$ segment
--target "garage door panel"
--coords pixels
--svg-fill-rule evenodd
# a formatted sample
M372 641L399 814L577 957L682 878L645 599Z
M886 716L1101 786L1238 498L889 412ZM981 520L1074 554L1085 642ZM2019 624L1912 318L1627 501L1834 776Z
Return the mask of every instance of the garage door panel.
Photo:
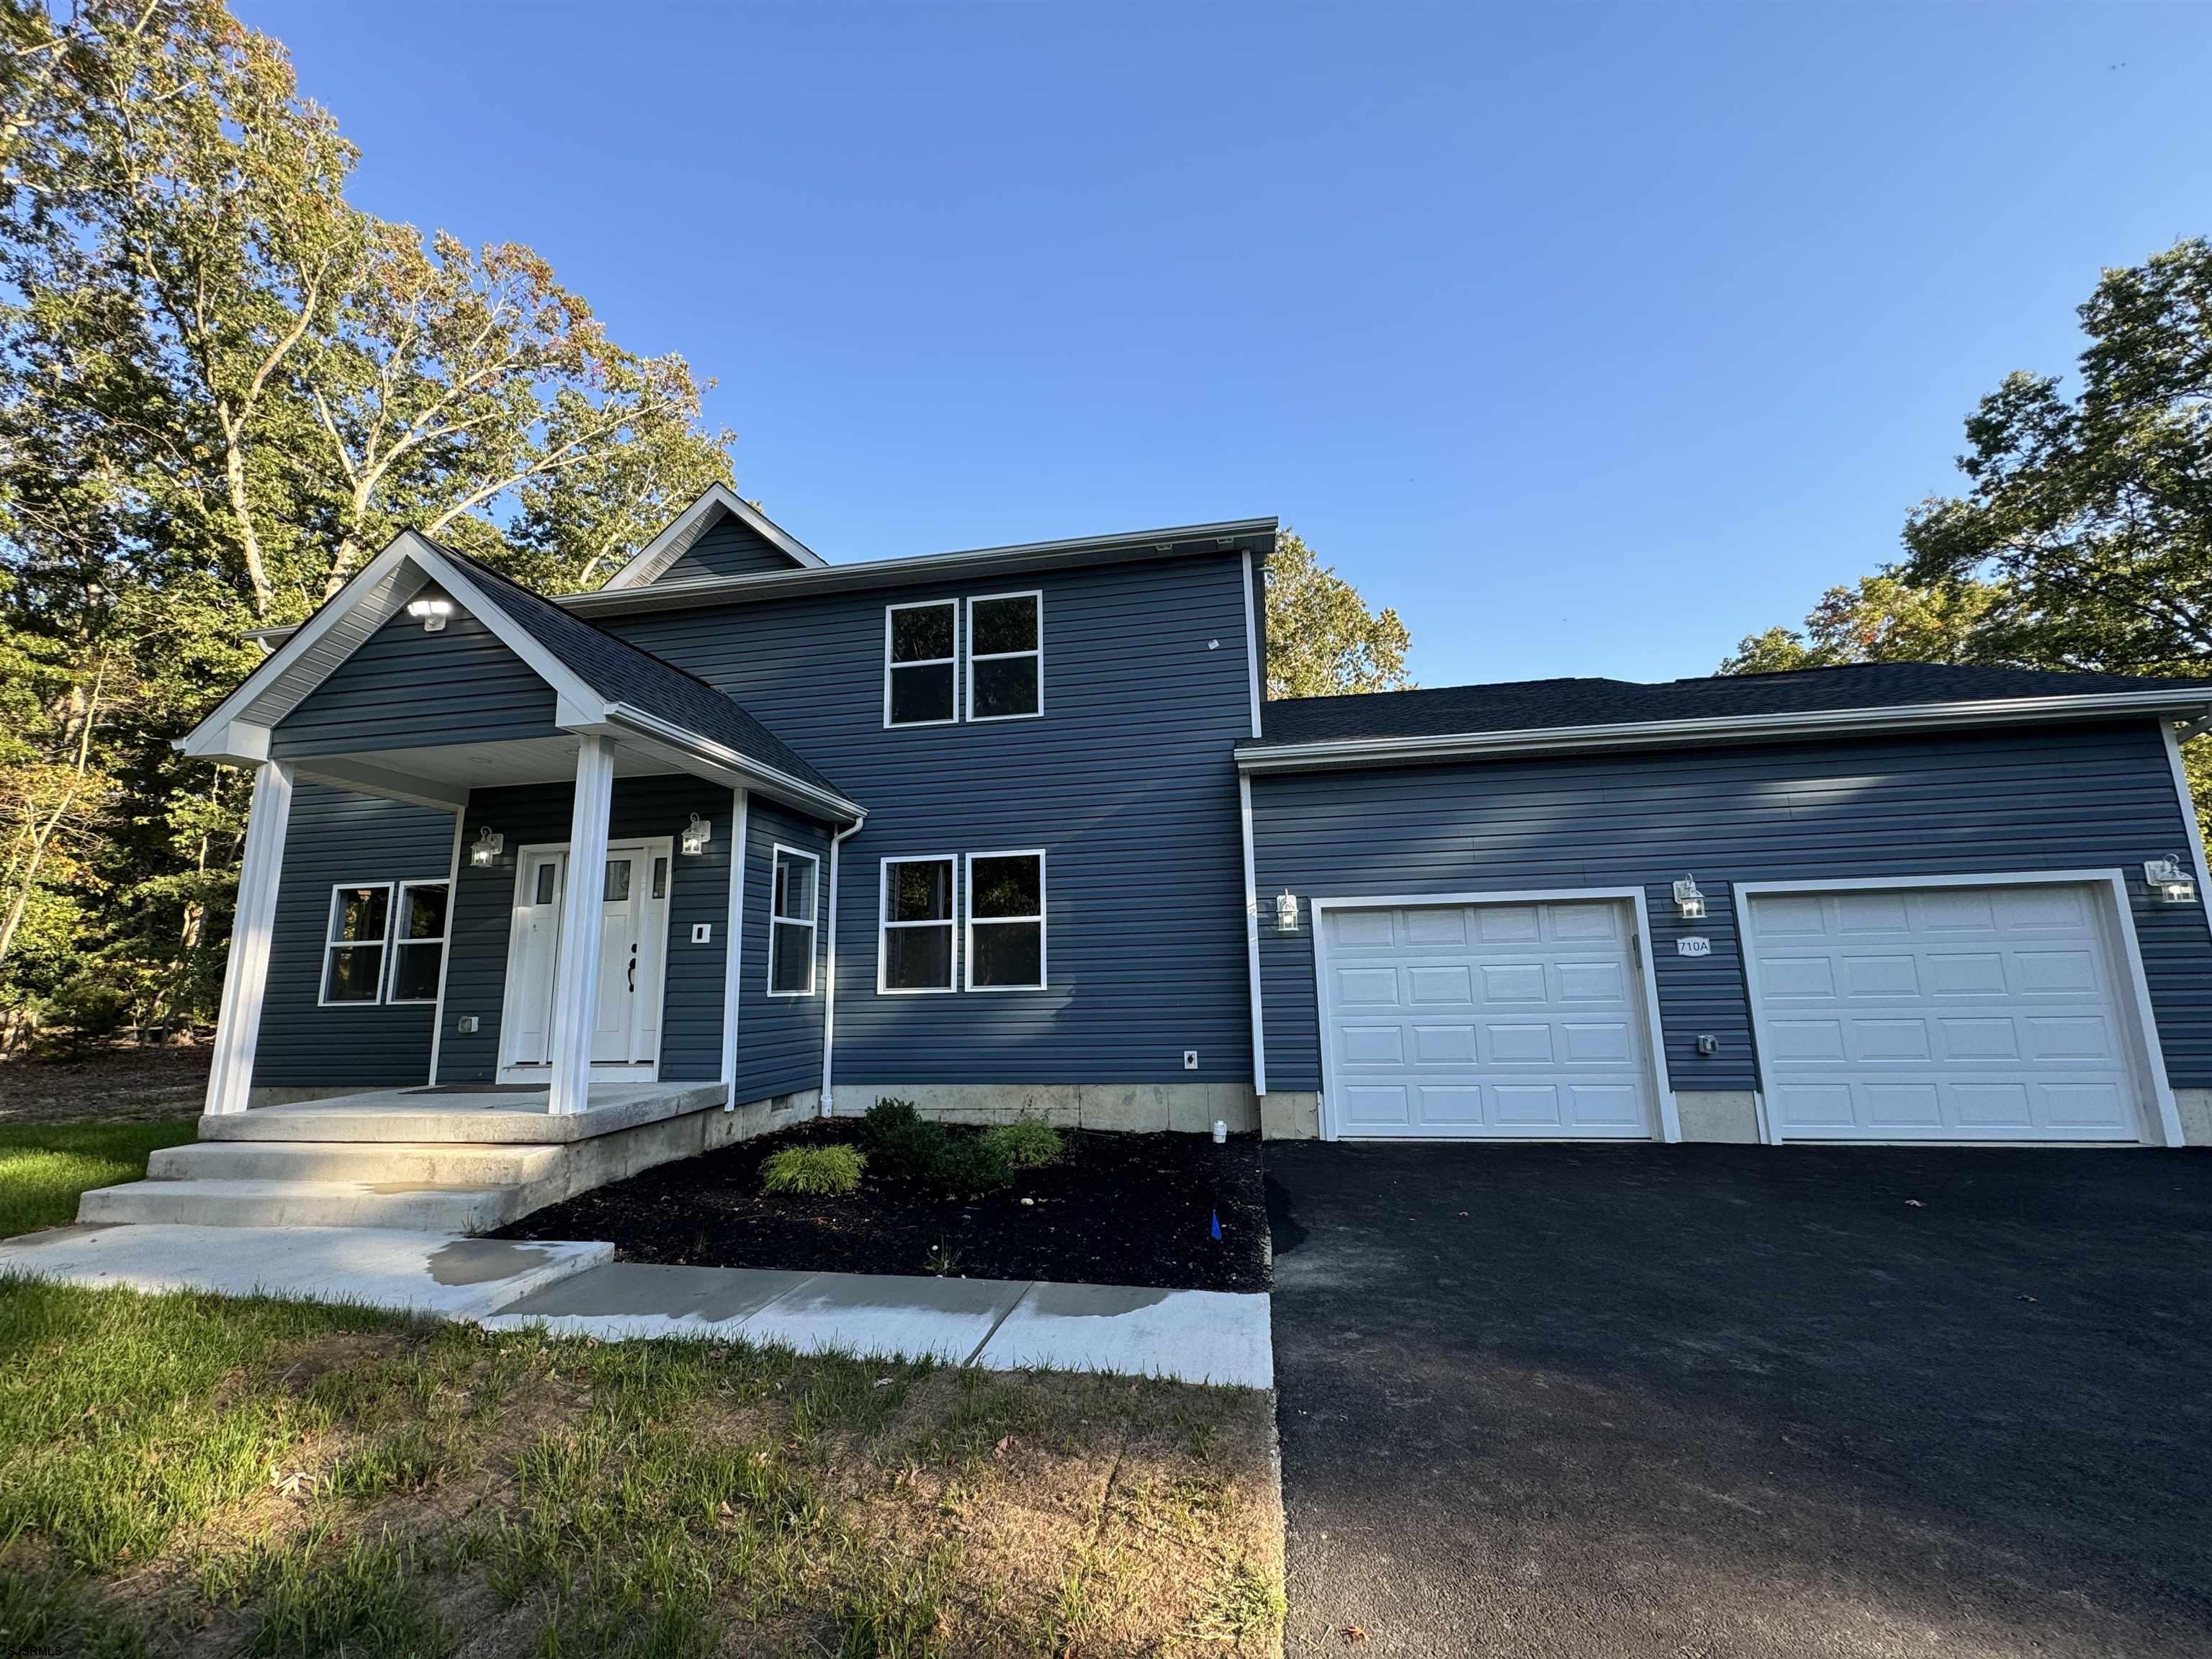
M2097 890L2085 884L2018 884L1751 896L1746 908L1747 949L1753 967L1758 1035L1769 1108L1782 1134L1821 1138L2130 1139L2141 1133L2142 1090Z
M1650 1049L1629 954L1633 948L1629 909L1618 901L1401 907L1377 911L1327 911L1323 942L1333 953L1340 939L1358 941L1351 962L1326 964L1324 1021L1329 1055L1331 1115L1338 1133L1450 1138L1649 1137L1658 1115L1649 1079Z

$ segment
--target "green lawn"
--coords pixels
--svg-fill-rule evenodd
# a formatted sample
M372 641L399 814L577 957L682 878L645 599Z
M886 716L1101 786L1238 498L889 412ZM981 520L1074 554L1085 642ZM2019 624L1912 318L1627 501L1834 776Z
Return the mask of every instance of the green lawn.
M198 1120L188 1117L146 1122L71 1122L0 1126L0 1237L73 1220L82 1191L141 1178L152 1151L194 1139Z
M98 1291L0 1279L0 1656L339 1655L370 1659L591 1655L702 1659L709 1655L1279 1654L1280 1522L1266 1395L1069 1374L999 1374L707 1343L592 1343L289 1303Z

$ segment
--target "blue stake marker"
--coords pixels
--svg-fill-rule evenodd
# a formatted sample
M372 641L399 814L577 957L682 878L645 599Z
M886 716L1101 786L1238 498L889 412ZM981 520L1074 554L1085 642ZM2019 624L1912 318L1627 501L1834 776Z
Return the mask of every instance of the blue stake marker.
M1213 1212L1212 1218L1211 1231L1212 1239L1218 1243L1222 1237L1222 1231L1217 1212Z

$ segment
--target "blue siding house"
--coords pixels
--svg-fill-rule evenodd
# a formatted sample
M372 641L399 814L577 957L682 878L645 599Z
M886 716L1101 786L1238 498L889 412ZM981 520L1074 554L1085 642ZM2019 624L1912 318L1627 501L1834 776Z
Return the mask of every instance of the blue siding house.
M975 1121L1031 1111L1077 1125L1328 1138L2212 1142L2212 886L2179 763L2177 730L2212 718L2210 684L1922 665L1641 684L1587 678L1265 702L1262 584L1276 526L1263 519L866 563L830 563L726 489L707 494L599 591L544 599L416 534L402 535L270 657L182 745L257 775L209 1112L395 1090L573 1116L659 1090L685 1107L858 1113L885 1094Z

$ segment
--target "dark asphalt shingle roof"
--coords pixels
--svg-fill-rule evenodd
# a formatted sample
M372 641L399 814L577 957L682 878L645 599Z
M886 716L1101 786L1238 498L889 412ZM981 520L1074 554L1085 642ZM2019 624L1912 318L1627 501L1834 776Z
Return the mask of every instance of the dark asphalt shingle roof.
M1239 743L1243 750L1322 741L1444 735L1780 714L1871 710L1893 707L2177 689L2212 702L2212 682L1933 664L1879 664L1755 675L1712 677L1650 684L1602 678L1560 678L1268 702L1263 709L1263 738Z
M482 562L444 547L440 549L464 567L491 603L601 696L649 713L796 780L844 798L842 791L729 697L711 685L551 603Z

